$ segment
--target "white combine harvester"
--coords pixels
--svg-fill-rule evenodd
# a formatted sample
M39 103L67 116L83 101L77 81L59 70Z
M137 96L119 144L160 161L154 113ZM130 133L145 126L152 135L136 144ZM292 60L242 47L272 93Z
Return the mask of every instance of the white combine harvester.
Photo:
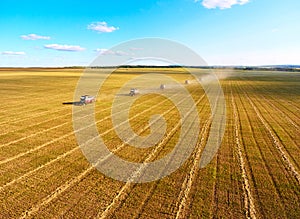
M139 93L138 89L134 88L131 88L129 94L131 96L133 96L139 94Z

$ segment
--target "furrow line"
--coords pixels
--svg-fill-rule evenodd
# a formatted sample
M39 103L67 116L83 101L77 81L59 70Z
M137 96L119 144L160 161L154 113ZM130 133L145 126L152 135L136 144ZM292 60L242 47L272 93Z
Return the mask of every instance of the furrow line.
M297 129L299 129L300 128L298 124L297 124L285 113L269 100L264 96L266 95L260 94L259 97L263 99L265 101L275 109L279 112L280 112L281 115L286 118L286 120L290 123ZM277 100L277 103L285 108L287 107L285 105L280 103ZM293 113L295 112L292 112L288 109L289 112L295 116L298 116ZM272 95L267 96L270 97L273 99ZM249 85L247 86L254 87L253 85ZM266 91L265 87L264 90ZM289 102L287 101L286 101L287 103Z
M28 106L30 106L30 108L34 108L33 110L25 111L26 114L30 113L30 116L24 117L26 118L19 119L15 119L7 121L1 122L0 125L4 124L5 123L14 123L27 120L33 118L49 113L48 111L44 111L39 113L37 113L33 115L32 114L31 112L33 112L40 109L41 108L36 109L34 106L36 105L31 105L27 103L21 104L22 105L27 105L25 108ZM16 112L21 112L13 115L15 118L18 115L24 114L24 109L22 108L20 109L19 107L15 106L10 106L10 108L13 107L17 109ZM65 107L63 110L60 106L57 110L50 111L50 113L54 113L65 110ZM11 113L13 112L10 110L8 110L6 111L3 112L5 113L9 111ZM52 99L55 100L57 100L57 97L56 97ZM40 105L40 103L36 104L39 105ZM1 119L4 117L0 118ZM35 100L36 102L36 99Z

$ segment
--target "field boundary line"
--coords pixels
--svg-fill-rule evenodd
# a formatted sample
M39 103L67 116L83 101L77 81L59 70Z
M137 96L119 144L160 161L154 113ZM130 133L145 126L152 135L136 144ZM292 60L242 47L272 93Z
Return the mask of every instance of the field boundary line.
M242 147L241 147L239 131L240 129L238 120L239 116L237 112L236 105L234 101L234 98L231 89L231 99L234 117L234 125L235 141L236 143L239 160L240 168L242 173L243 183L244 203L246 211L246 214L247 218L256 218L256 213L254 201L251 191L250 185L248 179L245 163L242 152Z
M261 114L253 103L251 99L249 97L247 93L246 96L249 101L249 102L256 113L259 119L263 124L273 140L273 142L275 146L280 154L282 159L286 165L287 165L289 170L291 171L293 176L295 177L298 182L299 185L300 183L300 176L299 174L290 160L285 153L283 149L283 147L280 141L272 131L270 127L262 116Z

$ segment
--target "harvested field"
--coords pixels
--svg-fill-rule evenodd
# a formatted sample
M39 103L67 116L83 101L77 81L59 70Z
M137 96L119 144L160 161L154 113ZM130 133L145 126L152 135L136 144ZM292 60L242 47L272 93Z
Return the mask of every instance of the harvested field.
M153 182L144 183L122 182L106 176L94 168L86 159L77 143L72 122L72 106L61 105L63 101L71 101L79 78L82 74L83 69L0 69L0 94L1 98L0 119L0 218L186 218L300 218L300 73L294 72L217 70L218 75L227 75L220 80L226 100L226 129L222 143L213 160L204 168L199 169L199 161L208 138L211 125L211 109L203 88L194 82L184 85L194 100L200 119L200 130L189 130L188 134L198 133L197 144L189 159L177 170L168 176ZM141 137L150 134L150 126L157 120L149 121L152 115L161 114L167 123L166 132L163 137L154 147L142 148L134 148L120 139L115 131L111 117L112 100L124 83L138 75L151 72L168 75L183 85L185 80L193 81L192 76L180 68L129 68L120 69L109 77L101 89L101 95L95 104L95 118L98 131L109 150L124 160L146 164L159 159L170 153L178 141L181 129L180 115L175 105L163 95L149 94L141 95L131 108L129 114L129 120L132 130ZM93 105L79 106L78 118L83 120L91 115L85 113ZM97 165L105 165L110 156L97 161ZM133 170L136 175L143 174L143 168ZM180 95L175 92L173 96L181 102ZM170 157L166 165L176 157ZM195 119L188 116L182 119ZM152 173L159 176L161 172ZM85 145L93 144L92 140ZM131 97L124 95L129 101ZM202 69L203 75L207 71Z

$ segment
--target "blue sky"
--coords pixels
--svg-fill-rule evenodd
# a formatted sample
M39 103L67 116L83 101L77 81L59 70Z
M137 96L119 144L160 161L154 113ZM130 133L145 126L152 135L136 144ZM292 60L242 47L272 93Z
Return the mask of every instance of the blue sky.
M98 55L108 53L107 49L125 41L139 38L154 37L173 40L188 46L200 55L210 65L255 65L278 64L300 64L300 22L300 0L294 0L175 0L154 0L110 1L48 0L40 1L36 0L0 0L0 28L1 32L0 51L0 66L25 66L60 66L89 65Z

